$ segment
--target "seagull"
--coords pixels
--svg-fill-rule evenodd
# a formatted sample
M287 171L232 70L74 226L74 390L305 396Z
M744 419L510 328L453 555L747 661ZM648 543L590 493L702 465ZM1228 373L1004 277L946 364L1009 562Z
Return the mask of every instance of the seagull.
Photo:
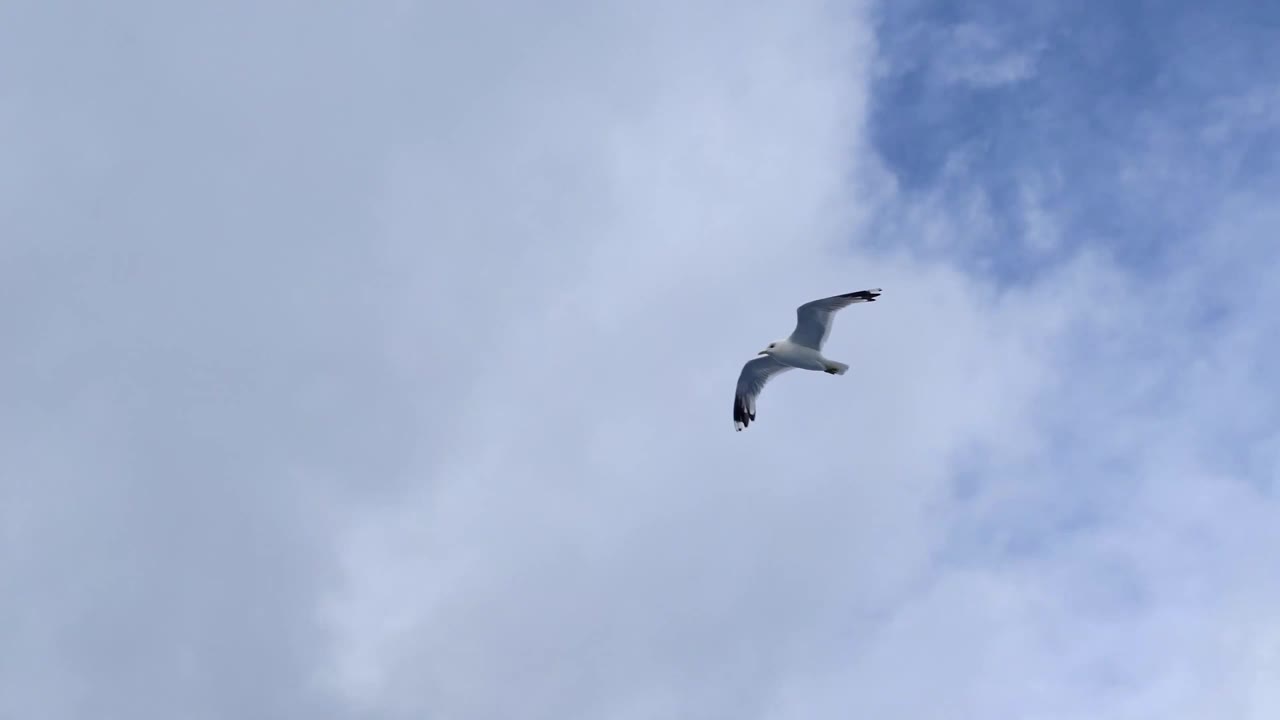
M797 323L789 338L771 343L754 358L744 365L737 382L733 412L735 430L740 431L756 418L756 400L765 385L772 377L794 368L826 372L833 375L843 375L850 366L821 356L821 350L830 332L835 311L859 302L873 302L882 293L880 288L847 293L812 301L797 307Z

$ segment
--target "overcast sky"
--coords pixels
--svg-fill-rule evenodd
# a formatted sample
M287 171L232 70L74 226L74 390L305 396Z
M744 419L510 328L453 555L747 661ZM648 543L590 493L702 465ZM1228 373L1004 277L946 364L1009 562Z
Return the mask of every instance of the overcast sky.
M943 719L1270 720L1280 716L1280 283L1279 7L1275 3L861 2L699 0L521 3L12 1L0 14L0 720L355 720ZM791 330L796 305L819 296L881 286L882 300L842 311L826 350L849 374L791 373L771 382L747 431L733 432L731 392L742 362Z

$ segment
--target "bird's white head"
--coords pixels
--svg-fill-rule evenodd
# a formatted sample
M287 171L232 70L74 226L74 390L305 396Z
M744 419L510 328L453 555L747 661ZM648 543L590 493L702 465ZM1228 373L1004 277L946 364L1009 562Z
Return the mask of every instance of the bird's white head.
M777 350L779 343L777 342L772 342L763 350L758 353L760 355L772 355Z

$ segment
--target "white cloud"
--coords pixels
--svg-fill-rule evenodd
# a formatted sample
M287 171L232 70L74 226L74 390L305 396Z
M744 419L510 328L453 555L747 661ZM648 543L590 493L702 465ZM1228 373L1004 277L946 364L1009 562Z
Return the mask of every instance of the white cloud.
M1019 48L1017 42L1005 37L989 24L963 23L938 33L938 45L931 49L937 52L936 70L945 81L985 88L1013 84L1034 77L1040 47Z
M751 52L683 56L678 73L595 155L572 158L598 194L576 212L544 256L518 262L550 265L560 294L501 308L512 328L479 372L447 452L421 462L419 490L353 526L347 588L332 607L347 644L346 683L365 706L399 717L433 713L463 717L818 716L840 715L1080 717L1206 717L1234 701L1243 717L1273 701L1265 689L1212 670L1244 650L1265 659L1267 647L1240 640L1264 618L1203 593L1216 585L1251 604L1274 590L1247 580L1269 573L1249 557L1274 544L1270 505L1224 537L1212 522L1260 502L1189 443L1208 408L1198 394L1161 403L1161 394L1192 379L1221 390L1240 366L1228 351L1205 377L1167 353L1194 352L1196 296L1179 294L1181 276L1149 286L1099 254L1084 254L1016 293L921 258L916 242L886 256L836 249L880 203L910 203L889 190L866 200L840 192L840 176L875 177L878 169L842 152L858 122L861 63L839 67L816 41L779 71L773 22L748 26ZM754 343L786 331L793 305L819 291L885 286L884 302L843 314L830 351L856 366L844 384L800 376L771 387L748 434L717 433L732 377ZM964 246L992 227L983 205L896 207L943 246ZM773 93L735 94L730 78L758 64L782 73ZM1037 235L1053 236L1053 211L1032 194L1027 199ZM1237 552L1244 564L1230 571L1213 560L1217 552ZM952 494L961 474L975 479L971 499ZM548 207L564 196L543 184L535 204ZM834 44L821 16L814 13L811 34Z

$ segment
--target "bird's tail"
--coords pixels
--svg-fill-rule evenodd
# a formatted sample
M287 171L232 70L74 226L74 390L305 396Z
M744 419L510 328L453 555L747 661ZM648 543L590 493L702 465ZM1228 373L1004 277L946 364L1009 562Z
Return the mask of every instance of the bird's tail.
M826 367L826 372L836 375L843 375L849 368L849 366L845 364L830 360L824 360Z

